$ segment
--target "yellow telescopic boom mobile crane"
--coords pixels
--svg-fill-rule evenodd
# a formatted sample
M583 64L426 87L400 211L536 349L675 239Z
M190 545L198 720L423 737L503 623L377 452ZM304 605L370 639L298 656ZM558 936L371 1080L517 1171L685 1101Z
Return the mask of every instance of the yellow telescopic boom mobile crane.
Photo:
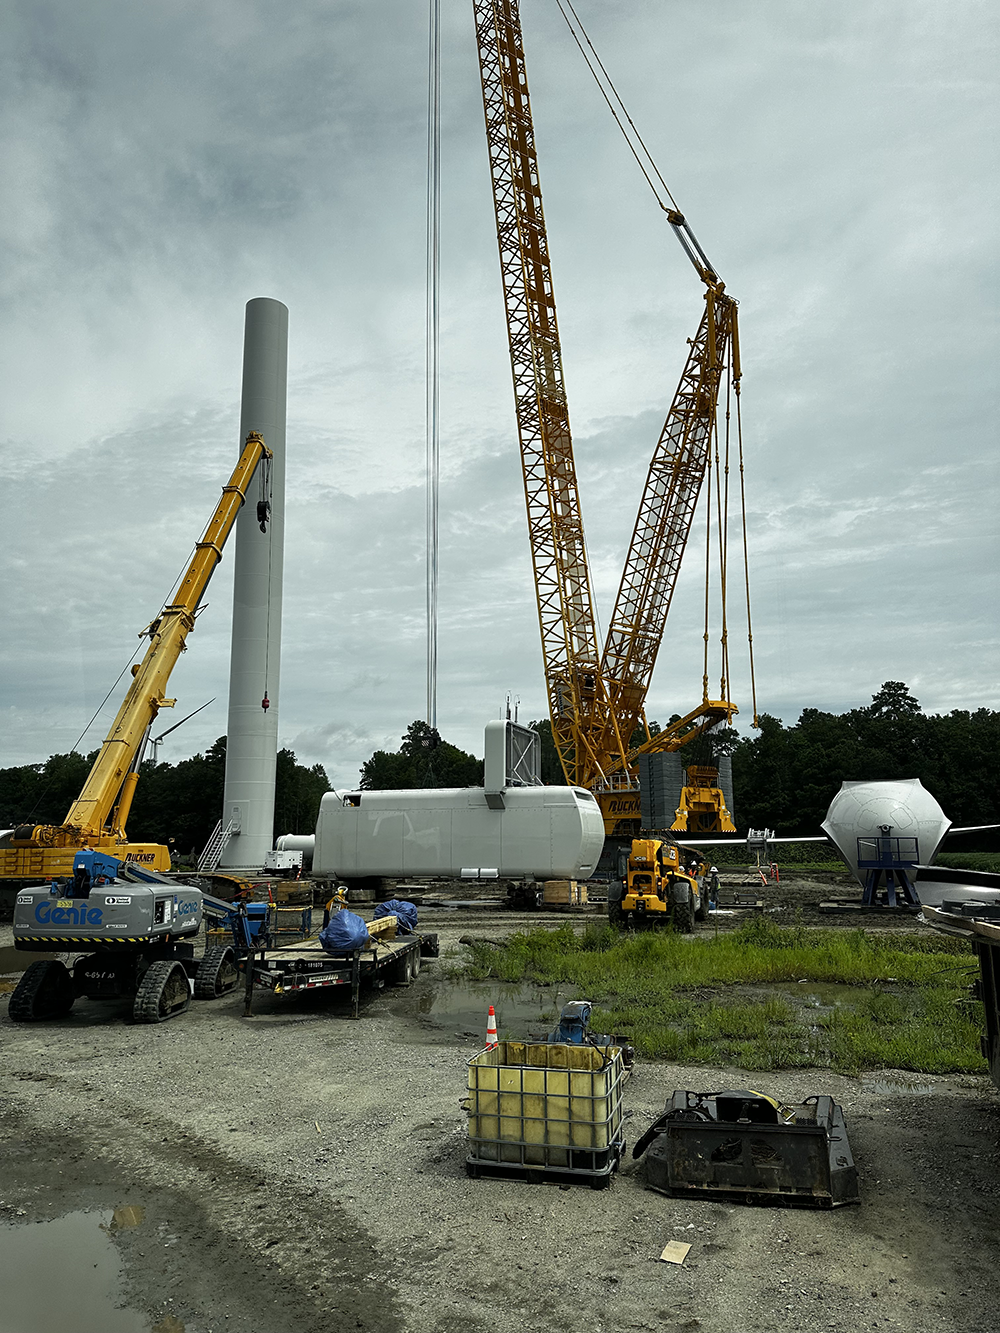
M160 709L173 706L176 700L164 697L169 678L195 624L196 614L259 463L266 467L272 455L259 433L249 432L239 460L172 600L140 635L151 640L142 661L132 667L133 680L80 793L61 825L21 825L0 839L0 880L36 880L72 876L74 855L83 848L107 852L121 860L137 862L154 870L170 870L170 853L165 845L130 843L126 833L126 824L139 774L139 768L149 731ZM257 506L262 532L270 515L266 498Z
M707 651L701 704L654 735L646 724L645 701L702 484L711 470L719 392L725 374L738 394L740 374L736 308L679 210L662 203L669 221L705 286L705 308L651 462L605 644L599 649L567 405L553 287L517 0L473 0L528 522L552 732L567 783L591 790L601 804L607 833L633 831L639 816L638 757L644 753L679 750L713 727L728 724L738 709L730 700L725 635L719 696L709 696ZM717 799L715 817L700 822L701 831L736 832L720 791L713 787Z

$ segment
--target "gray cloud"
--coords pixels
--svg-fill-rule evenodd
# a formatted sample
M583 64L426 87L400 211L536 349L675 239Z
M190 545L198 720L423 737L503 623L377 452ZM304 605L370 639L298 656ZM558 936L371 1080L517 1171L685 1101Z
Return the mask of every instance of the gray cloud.
M236 454L243 303L273 294L291 308L286 581L280 726L282 741L348 784L373 748L391 746L423 708L423 251L425 12L396 2L151 6L21 2L0 18L0 171L8 204L0 221L5 519L0 764L35 761L72 744L133 650L203 525ZM699 236L741 303L748 492L759 706L792 720L804 706L838 709L863 703L885 678L906 679L927 708L997 705L994 286L995 24L982 3L683 5L635 2L614 9L584 2L582 15ZM584 512L602 623L609 615L645 469L701 308L700 288L620 143L554 7L525 0L523 17ZM543 716L545 701L507 362L470 6L444 13L443 484L440 723L448 738L473 751L508 690L522 697L522 716ZM165 741L160 758L176 761L225 731L231 562L224 560L171 686L185 712L215 695L219 701ZM649 700L654 717L689 708L702 692L701 531L694 533ZM730 628L741 722L750 712L738 608Z

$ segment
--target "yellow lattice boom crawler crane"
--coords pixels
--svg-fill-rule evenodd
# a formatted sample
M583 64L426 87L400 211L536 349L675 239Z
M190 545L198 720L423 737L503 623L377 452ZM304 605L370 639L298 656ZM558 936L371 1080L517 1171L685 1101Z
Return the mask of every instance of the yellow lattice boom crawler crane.
M250 432L238 462L172 600L142 633L150 642L141 662L132 667L133 679L81 791L61 825L21 825L0 839L0 881L72 877L74 855L83 848L108 852L121 860L137 862L155 870L170 870L170 849L161 845L130 842L125 829L139 775L139 768L150 729L160 709L173 706L176 700L165 697L166 684L195 624L196 614L259 463L273 456L258 433ZM257 507L263 529L268 514Z
M714 461L718 473L717 410L723 376L738 396L740 369L736 307L679 210L664 205L667 217L705 286L705 307L651 462L605 642L599 649L565 388L554 294L517 0L473 0L475 15L494 204L532 559L552 732L567 783L590 789L601 803L607 833L636 830L641 812L636 762L641 754L680 750L711 729L729 724L738 710L729 698L728 655L724 629L720 692L714 699L709 695L707 653L701 704L654 735L646 723L645 702L699 495ZM720 790L715 831L736 832Z

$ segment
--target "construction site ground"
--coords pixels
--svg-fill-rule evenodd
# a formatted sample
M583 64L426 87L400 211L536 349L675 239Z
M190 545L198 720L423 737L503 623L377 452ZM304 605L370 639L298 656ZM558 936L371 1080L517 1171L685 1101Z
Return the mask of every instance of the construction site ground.
M999 1093L985 1077L940 1078L889 1071L859 1079L817 1070L751 1076L740 1070L639 1063L624 1090L630 1146L678 1087L706 1091L750 1084L791 1103L823 1091L842 1103L861 1180L861 1203L830 1212L672 1199L643 1189L643 1173L629 1158L607 1191L466 1177L465 1067L484 1035L465 1022L436 1019L434 1003L462 934L501 936L514 929L587 916L423 908L420 927L440 932L443 958L426 961L416 984L371 995L354 1022L341 995L279 998L258 993L253 1018L242 1018L242 994L192 1006L186 1014L159 1026L133 1026L126 1006L79 1002L68 1019L37 1025L11 1025L0 994L0 1136L0 1259L10 1230L80 1212L104 1221L122 1263L114 1296L156 1333L336 1333L519 1333L534 1330L598 1333L637 1328L673 1333L799 1330L991 1333L997 1328ZM789 882L779 920L809 913L808 893L830 891L803 883L797 905ZM658 1260L672 1239L692 1245L683 1267ZM76 1316L74 1333L106 1333ZM0 949L11 943L9 926L1 928ZM55 1282L60 1256L47 1254Z

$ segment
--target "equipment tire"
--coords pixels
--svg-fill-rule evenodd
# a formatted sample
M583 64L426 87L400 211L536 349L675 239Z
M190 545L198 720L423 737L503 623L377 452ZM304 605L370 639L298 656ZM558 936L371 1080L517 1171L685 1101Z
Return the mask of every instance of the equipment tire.
M190 1005L190 989L185 969L178 960L155 960L147 970L138 988L133 1007L133 1020L138 1023L159 1023L185 1011Z
M8 1009L8 1015L12 1022L22 1022L40 1021L64 1016L70 1011L76 997L71 976L64 964L59 960L44 959L32 963L25 971L10 998Z
M200 962L195 977L194 999L209 1000L219 998L235 988L239 979L235 950L231 947L225 946L207 950Z
M622 910L621 904L623 895L621 885L617 890L609 884L608 909L609 924L623 928L626 923L625 914Z
M705 889L698 894L698 906L694 915L697 922L705 922L708 918L708 895Z
M694 932L695 926L692 900L689 896L685 902L675 902L673 906L673 924L676 931L687 934Z

